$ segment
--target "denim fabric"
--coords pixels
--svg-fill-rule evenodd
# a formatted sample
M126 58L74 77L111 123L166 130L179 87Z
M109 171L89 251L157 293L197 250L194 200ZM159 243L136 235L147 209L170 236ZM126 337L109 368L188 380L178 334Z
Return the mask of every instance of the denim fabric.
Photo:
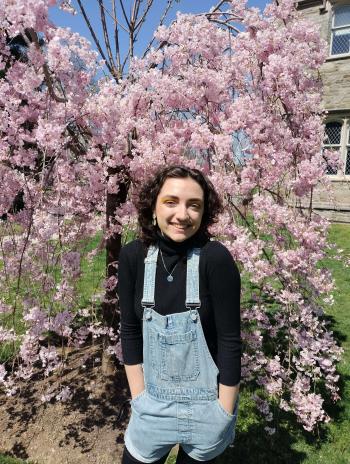
M214 458L220 454L233 442L238 409L238 400L232 415L225 411L218 400L218 387L217 378L219 371L212 358L205 339L198 311L200 307L199 292L199 275L198 271L200 248L189 250L187 257L186 293L186 306L189 311L162 316L154 310L154 290L158 248L151 246L145 259L144 291L142 300L143 310L143 363L145 390L131 401L132 414L125 435L125 444L130 454L143 463L153 463L169 452L173 445L179 443L189 456L199 461L206 461Z

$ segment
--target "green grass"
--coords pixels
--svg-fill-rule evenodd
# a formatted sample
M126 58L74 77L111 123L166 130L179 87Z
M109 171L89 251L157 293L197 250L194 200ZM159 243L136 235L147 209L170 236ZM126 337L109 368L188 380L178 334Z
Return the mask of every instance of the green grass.
M320 428L316 436L306 432L297 427L293 419L287 418L282 418L277 434L271 437L267 437L254 411L253 405L248 394L242 393L240 403L240 421L238 421L237 432L234 448L228 450L217 460L217 464L231 464L235 463L254 464L350 464L350 306L350 268L346 269L341 263L328 257L321 264L331 270L336 282L337 288L334 294L335 300L334 306L328 308L327 315L331 321L335 336L344 349L343 359L339 366L341 393L342 400L336 405L326 404L326 408L332 419L330 423ZM89 265L86 261L82 263L82 277L79 284L79 289L82 296L81 305L85 304L98 286L104 271L105 256L102 251ZM330 239L350 255L350 226L344 225L332 225L330 229ZM0 454L0 464L21 464L27 462L7 457ZM166 464L175 464L175 455L170 455ZM97 242L89 244L92 249ZM95 241L100 239L96 236Z
M24 463L29 464L29 461L26 461L20 460L10 457L3 455L0 454L0 464L22 464Z
M105 270L106 256L105 249L102 249L90 262L85 258L82 259L81 266L81 276L77 286L80 296L79 306L84 307L91 304L91 297L95 294L104 291L101 284L105 276ZM83 255L95 249L101 243L102 233L98 234L85 246Z

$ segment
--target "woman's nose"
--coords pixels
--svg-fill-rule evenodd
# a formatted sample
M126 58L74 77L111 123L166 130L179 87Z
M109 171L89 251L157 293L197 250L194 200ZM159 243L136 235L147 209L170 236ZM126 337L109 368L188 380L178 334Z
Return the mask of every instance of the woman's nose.
M177 211L177 218L184 221L188 219L188 212L186 206L183 206L179 205Z

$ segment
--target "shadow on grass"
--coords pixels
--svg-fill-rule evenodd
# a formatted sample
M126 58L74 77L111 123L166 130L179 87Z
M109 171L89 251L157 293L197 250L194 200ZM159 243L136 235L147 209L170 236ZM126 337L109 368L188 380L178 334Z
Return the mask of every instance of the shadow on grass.
M289 431L281 429L275 434L271 436L267 435L264 429L264 425L259 425L255 424L249 428L246 432L237 433L233 447L227 449L221 456L217 458L216 464L230 464L234 463L255 464L298 464L303 462L306 457L306 453L293 449L292 445L296 443L297 439Z

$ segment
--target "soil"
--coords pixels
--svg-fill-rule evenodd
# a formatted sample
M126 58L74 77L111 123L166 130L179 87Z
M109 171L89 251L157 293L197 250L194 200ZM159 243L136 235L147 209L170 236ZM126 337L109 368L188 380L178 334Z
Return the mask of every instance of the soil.
M130 410L129 401L129 392L123 366L118 366L107 375L102 372L101 361L101 346L84 348L69 354L69 366L58 379L53 377L42 379L42 374L38 371L34 378L22 385L20 393L13 397L0 396L0 452L38 464L120 464L123 447L124 432L129 419ZM42 403L40 399L41 393L49 387L59 387L59 383L70 385L74 391L73 397L65 403L54 401Z

